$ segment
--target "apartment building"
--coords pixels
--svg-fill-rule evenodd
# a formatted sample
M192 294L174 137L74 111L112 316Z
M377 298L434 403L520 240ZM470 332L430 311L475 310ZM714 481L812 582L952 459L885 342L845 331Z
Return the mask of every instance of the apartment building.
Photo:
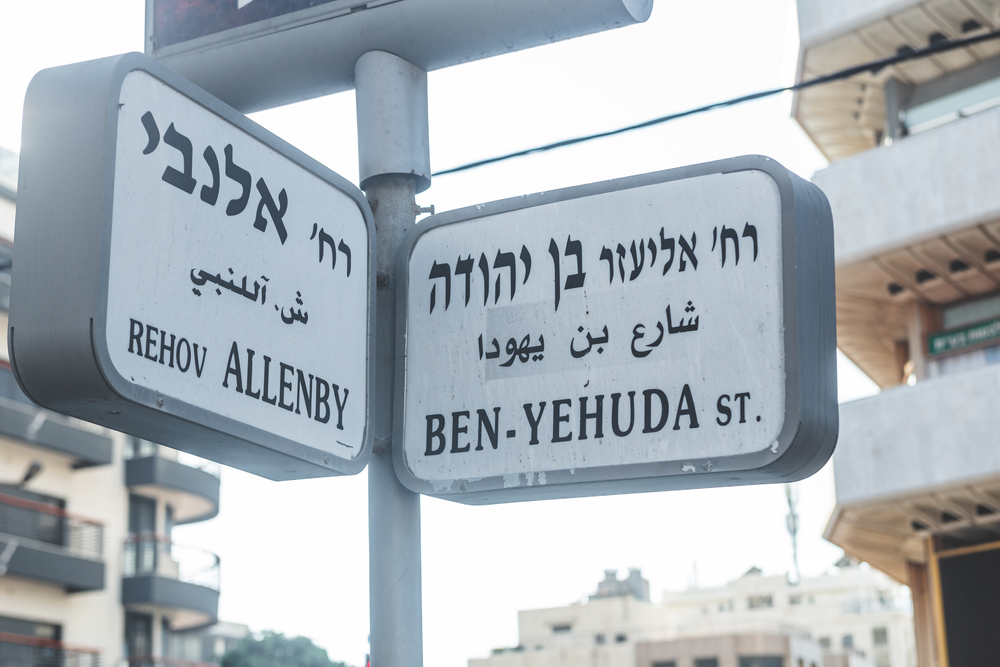
M670 610L671 624L677 636L715 636L773 632L777 629L793 636L809 635L825 653L857 654L869 660L874 667L916 667L910 600L902 586L884 574L845 558L829 574L804 578L795 584L786 576L765 576L758 568L752 568L740 578L717 588L693 588L682 591L664 591L663 605Z
M721 587L665 591L661 603L650 601L648 583L635 568L621 581L614 570L608 570L596 593L585 602L555 608L521 611L518 615L519 643L516 647L494 649L490 657L469 660L469 667L565 667L582 664L620 667L916 667L909 602L902 586L883 574L845 558L831 574L791 583L787 576L766 576L754 567L743 576Z
M219 558L202 550L174 543L170 537L174 526L213 518L219 511L219 467L157 445L35 407L17 386L8 356L7 331L18 156L0 149L0 324L3 332L0 344L0 665L7 667L158 667L175 664L181 650L192 651L191 637L207 635L202 629L216 624L219 594ZM210 638L206 650L228 646L224 635Z
M1000 2L994 0L797 0L801 41L798 79L806 80L857 65L980 36L991 39L873 70L797 94L792 114L832 164L812 178L830 199L835 226L838 347L883 389L879 395L840 406L840 437L834 458L837 504L826 530L826 538L912 588L920 667L959 667L994 664L1000 652L1000 635L995 630L1000 611L1000 370L1000 148L1000 41L989 35L1000 28Z

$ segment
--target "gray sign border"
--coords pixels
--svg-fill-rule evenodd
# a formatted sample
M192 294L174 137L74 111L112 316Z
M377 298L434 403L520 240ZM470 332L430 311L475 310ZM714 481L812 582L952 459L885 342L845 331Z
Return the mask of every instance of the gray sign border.
M374 219L366 198L353 184L146 55L133 53L43 70L31 81L26 98L16 223L17 252L13 270L8 344L15 375L24 393L44 407L152 440L274 480L359 473L370 459L373 434L370 421L374 380L373 352L376 237ZM368 278L367 355L365 428L358 456L348 460L131 383L118 373L110 359L105 332L119 97L124 78L134 70L147 73L352 198L368 228ZM60 182L60 189L42 186L42 182Z
M424 70L431 71L645 21L651 13L653 0L578 0L558 2L531 0L505 0L487 3L464 0L375 0L365 3L354 0L340 0L284 14L167 46L156 46L154 0L146 0L145 52L242 112L251 112L353 89L355 62L368 51L386 51Z
M477 205L432 216L409 231L398 259L396 379L393 456L395 471L402 484L414 492L468 504L481 504L791 481L802 479L818 471L832 456L839 429L836 378L836 330L832 217L829 204L819 188L793 174L774 160L761 156L744 156ZM414 476L407 466L404 448L407 324L407 288L410 256L423 235L435 228L527 208L695 177L754 170L771 176L779 191L781 211L784 303L784 339L786 382L785 419L777 441L778 452L765 451L711 459L711 465L701 458L568 470L546 471L546 484L527 486L527 475L521 474L520 485L504 489L504 476L472 480L454 479L448 490ZM696 472L681 472L685 464L693 465Z

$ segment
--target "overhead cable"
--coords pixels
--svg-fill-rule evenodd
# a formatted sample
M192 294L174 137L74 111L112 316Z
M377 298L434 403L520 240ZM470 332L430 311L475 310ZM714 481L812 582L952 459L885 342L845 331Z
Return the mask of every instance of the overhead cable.
M958 40L941 40L921 49L915 50L903 47L896 55L843 69L836 72L792 85L758 92L656 118L628 126L551 143L469 163L432 173L433 176L447 175L515 158L543 152L645 128L720 108L728 107L786 92L798 91L849 78L864 73L876 74L886 67L973 45L978 43L1000 38L1000 31L994 31Z

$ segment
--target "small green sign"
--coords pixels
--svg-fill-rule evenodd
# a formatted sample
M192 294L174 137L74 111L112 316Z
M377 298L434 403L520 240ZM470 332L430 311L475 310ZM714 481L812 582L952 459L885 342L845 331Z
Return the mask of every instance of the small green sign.
M933 356L960 350L968 347L977 346L994 341L1000 341L1000 317L991 320L970 325L964 328L932 334L928 337L929 354Z

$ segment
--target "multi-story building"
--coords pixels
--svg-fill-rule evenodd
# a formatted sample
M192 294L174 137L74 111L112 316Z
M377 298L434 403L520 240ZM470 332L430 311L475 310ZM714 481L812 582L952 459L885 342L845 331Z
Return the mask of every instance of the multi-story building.
M805 578L793 584L787 576L764 576L758 568L752 568L742 577L722 587L689 589L684 591L664 592L664 605L669 611L671 625L676 637L734 635L780 631L793 635L808 634L826 652L856 653L869 659L874 667L916 667L910 600L900 585L883 574L844 558L832 574Z
M1000 644L995 622L1000 615L1000 368L1000 155L1000 41L989 34L1000 29L1000 2L993 0L797 0L801 41L798 79L805 80L864 63L983 35L990 39L881 68L799 93L792 114L832 163L813 177L830 199L835 227L838 347L884 390L879 395L840 406L840 437L834 459L837 505L826 531L826 538L912 588L920 667L958 667L996 663Z
M489 658L469 660L469 667L557 667L586 664L608 667L916 667L909 603L902 586L883 574L845 559L833 573L791 584L786 576L764 576L757 567L725 586L664 592L662 603L650 602L648 584L635 569L622 581L610 569L596 592L587 602L556 608L522 611L518 613L519 645L495 650Z
M17 386L8 357L7 332L14 205L16 194L16 155L0 149L0 377L0 665L15 667L112 667L121 664L145 667L165 666L172 647L182 646L186 631L216 623L219 592L219 560L214 554L172 543L173 526L209 519L218 513L219 467L179 455L176 451L44 410L32 404Z

